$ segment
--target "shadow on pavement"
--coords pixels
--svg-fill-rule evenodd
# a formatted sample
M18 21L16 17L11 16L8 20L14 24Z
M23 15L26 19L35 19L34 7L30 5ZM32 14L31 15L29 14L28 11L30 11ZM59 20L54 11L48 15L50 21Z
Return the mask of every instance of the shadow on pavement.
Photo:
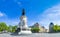
M30 36L32 34L20 34L16 33L12 33L9 35L16 36Z

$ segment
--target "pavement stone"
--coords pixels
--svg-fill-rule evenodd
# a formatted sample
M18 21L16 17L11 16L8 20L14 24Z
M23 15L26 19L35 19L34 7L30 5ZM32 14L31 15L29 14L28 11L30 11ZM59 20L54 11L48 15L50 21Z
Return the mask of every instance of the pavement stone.
M11 33L2 33L1 35L0 33L0 37L60 37L60 33L33 33L29 35L11 35Z

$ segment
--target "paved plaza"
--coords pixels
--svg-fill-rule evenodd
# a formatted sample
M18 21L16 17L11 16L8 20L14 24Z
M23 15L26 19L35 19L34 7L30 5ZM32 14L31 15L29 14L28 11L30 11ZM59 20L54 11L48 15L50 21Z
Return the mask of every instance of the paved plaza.
M60 33L33 33L29 35L12 35L9 33L2 33L4 34L0 34L0 37L60 37Z

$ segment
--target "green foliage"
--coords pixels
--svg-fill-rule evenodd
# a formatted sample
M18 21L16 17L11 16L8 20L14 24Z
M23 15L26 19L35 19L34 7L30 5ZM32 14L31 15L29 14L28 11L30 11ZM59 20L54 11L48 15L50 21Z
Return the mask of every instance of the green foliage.
M18 26L11 26L11 24L8 28L8 32L15 32L15 31L17 27Z
M41 30L37 27L33 27L35 28L31 28L31 31L34 33L39 32Z
M0 31L7 30L7 26L6 23L2 22L0 24Z
M9 32L15 32L15 31L17 27L18 26L10 26L12 25L8 26L5 24L7 23L1 22L0 25L0 32L4 31L5 30Z
M8 32L11 32L10 26L8 26L7 29Z
M54 32L60 32L60 26L56 25L55 24L53 28Z
M15 31L17 27L18 26L12 26L12 32L16 32Z

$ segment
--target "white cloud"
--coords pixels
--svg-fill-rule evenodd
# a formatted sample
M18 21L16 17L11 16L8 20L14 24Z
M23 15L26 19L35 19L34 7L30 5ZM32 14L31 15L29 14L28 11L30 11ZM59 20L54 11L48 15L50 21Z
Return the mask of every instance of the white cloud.
M11 19L8 17L9 16L4 13L5 12L0 11L0 22L4 22L8 25L17 25L19 23L19 19L17 18Z
M14 0L14 1L17 5L21 7L22 6L22 2L18 0Z
M6 16L6 14L4 14L4 13L0 11L0 17Z
M19 23L19 19L14 18L16 19L10 19L8 18L4 19L6 18L2 19L1 18L0 22L4 22L8 25L12 25L12 26L20 24Z
M16 2L19 7L22 7L23 6L22 2L16 1L18 2Z
M4 16L3 15L0 11L0 16Z
M19 24L19 20L17 19L11 20L13 19L9 19L5 21L7 24L8 25L13 25L11 26L18 25Z
M60 4L56 4L58 5L55 5L45 10L42 15L37 18L44 17L40 19L40 23L42 24L47 28L48 27L50 22L53 22L55 24L60 24Z
M18 5L21 5L21 2L17 2Z

